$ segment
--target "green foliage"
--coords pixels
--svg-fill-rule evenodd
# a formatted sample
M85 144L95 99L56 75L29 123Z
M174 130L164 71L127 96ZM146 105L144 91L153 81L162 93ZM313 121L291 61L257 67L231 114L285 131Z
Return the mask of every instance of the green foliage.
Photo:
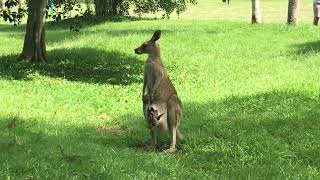
M46 9L46 17L47 19L51 19L55 22L58 22L64 19L72 18L76 18L80 16L85 16L93 13L89 10L85 9L81 6L82 1L76 0L49 0L49 4ZM5 10L1 11L0 12L0 18L3 18L4 20L14 24L15 26L21 23L22 18L24 18L27 14L28 4L28 0L26 3L25 9L18 8L18 0L7 0L5 4L6 8ZM80 25L74 24L73 27L77 26L77 30L79 29ZM50 7L50 3L53 3L54 8Z
M130 3L130 1L126 0L96 0L94 1L95 5L95 9L96 15L100 17L105 16L118 16L129 15Z
M128 15L129 15L130 10L133 10L133 12L141 16L142 14L149 13L164 12L163 16L169 17L175 11L178 15L183 12L187 9L187 3L196 4L196 0L141 0L116 0L118 1L110 0L95 0L96 8L96 12L99 14L97 15L105 16ZM98 10L98 12L97 9L102 9L100 10L102 11Z
M196 4L196 0L133 0L134 8L135 6L134 12L140 15L144 13L155 13L159 11L160 11L164 12L163 17L165 17L165 15L168 19L170 15L174 12L176 12L178 15L183 12L187 9L187 4L190 3L194 5Z
M3 18L4 20L14 24L15 27L21 23L21 19L25 16L26 12L26 10L21 8L17 8L18 2L18 0L7 0L5 3L5 10L0 10L0 18Z
M63 19L74 18L74 17L77 18L77 17L86 15L92 13L87 10L83 9L80 3L80 1L76 0L71 1L67 0L51 0L51 2L49 0L49 5L47 8L47 18L51 18L56 22L57 22ZM50 3L53 3L52 6L54 7L50 7Z
M222 2L227 3L229 4L230 0L222 0Z
M164 13L163 16L168 18L175 11L178 15L186 10L188 3L196 4L196 0L130 0L94 0L96 9L95 11L98 16L126 16L130 15L130 8L133 8L133 12L140 16L146 13L155 13L160 11ZM90 9L84 9L82 5L83 5L83 1L79 0L50 0L47 9L46 18L52 19L56 22L63 20L61 19L76 18L82 16L92 15L93 11ZM21 19L27 14L27 9L24 9L17 8L18 0L7 0L6 3L6 10L0 12L0 18L3 18L4 20L17 25L21 23ZM74 24L70 26L72 30L78 31L81 25ZM51 4L52 7L50 7L50 2Z

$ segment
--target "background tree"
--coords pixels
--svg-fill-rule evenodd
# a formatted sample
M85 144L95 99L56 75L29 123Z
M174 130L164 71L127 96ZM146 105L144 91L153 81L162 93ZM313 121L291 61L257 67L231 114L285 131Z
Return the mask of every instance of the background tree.
M95 10L96 16L101 17L106 16L107 14L107 7L108 5L107 0L94 0L95 6Z
M252 4L252 13L251 20L252 24L257 24L262 22L261 14L260 9L260 1L258 0L251 0ZM221 1L225 3L227 2L229 5L229 0L223 0Z
M293 25L297 23L298 19L298 12L299 4L299 0L289 0L288 3L288 13L287 22L288 24L292 24Z
M188 3L195 4L197 0L147 0L149 1L143 0L94 0L96 10L96 14L98 17L107 16L118 16L129 15L130 10L134 10L132 11L140 16L145 13L147 13L164 12L163 17L169 17L175 11L178 15L182 12L186 10L187 6Z
M1 7L2 9L0 12L0 18L2 18L6 21L8 21L16 26L16 25L20 24L21 20L24 16L26 12L25 13L25 9L21 8L16 8L18 5L18 1L16 0L0 0L3 3Z
M0 11L0 18L2 17L6 21L18 25L25 14L28 14L25 37L24 40L23 49L18 59L22 61L31 59L32 62L47 62L47 55L45 39L45 30L44 25L46 18L51 18L56 21L60 21L62 19L72 18L72 15L76 13L75 17L83 16L91 13L82 12L81 5L84 1L88 5L90 1L95 3L96 13L99 16L110 16L129 15L130 7L134 8L134 12L139 14L152 12L163 11L167 17L175 11L178 14L186 10L186 4L189 3L196 4L195 0L147 0L149 1L141 0L87 0L83 1L77 0L54 0L55 9L48 11L48 0L27 0L27 7L28 13L24 10L23 0L6 0L5 6L5 10ZM78 31L77 27L81 27L81 24L75 28L71 25L70 30ZM76 23L80 23L78 19Z
M30 58L34 62L43 62L47 61L47 56L45 40L45 30L44 26L46 10L46 7L48 3L48 0L40 0L42 1L34 0L29 0L28 3L28 16L25 36L23 48L22 52L19 58L19 60L25 60Z
M252 24L261 23L262 21L260 9L260 4L259 0L251 0L252 4Z

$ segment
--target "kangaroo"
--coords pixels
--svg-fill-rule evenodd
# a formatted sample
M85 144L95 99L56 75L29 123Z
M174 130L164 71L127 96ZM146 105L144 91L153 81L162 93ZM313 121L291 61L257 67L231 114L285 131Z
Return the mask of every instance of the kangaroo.
M182 103L177 94L176 90L173 85L165 69L162 61L160 55L160 48L156 41L160 39L161 31L157 29L149 41L144 42L141 46L135 49L135 54L148 54L148 57L144 65L144 79L142 92L143 110L145 118L149 126L150 131L153 141L153 145L157 147L157 136L163 133L169 129L171 136L171 144L169 149L165 150L165 152L176 152L176 144L177 138L182 141L183 137L178 128L182 117Z
M161 117L165 114L166 114L165 110L167 109L160 109L157 107L148 106L146 109L146 114L148 117L148 122L149 120L148 124L150 129L155 130L154 128L156 128L162 125L166 125L167 124L161 123L162 118ZM164 130L168 128L166 127L162 127L159 129L163 129ZM159 113L159 111L162 111L162 114Z

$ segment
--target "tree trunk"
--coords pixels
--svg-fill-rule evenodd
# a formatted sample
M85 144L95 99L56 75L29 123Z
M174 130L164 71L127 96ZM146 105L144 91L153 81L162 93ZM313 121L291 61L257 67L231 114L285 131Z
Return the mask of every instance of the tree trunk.
M298 12L299 4L299 0L289 0L288 5L288 14L287 23L290 24L295 25L297 23L298 19Z
M5 0L0 0L0 10L4 10L5 8Z
M44 25L45 19L46 5L48 4L48 0L29 0L27 25L26 27L26 31L23 49L21 55L20 54L19 60L25 60L31 58L32 63L33 62L43 62L47 61L47 56L45 40L45 32Z
M252 24L258 24L262 22L260 10L260 4L259 0L251 0L252 2Z
M96 16L101 17L105 16L106 14L107 0L94 0L95 6L95 8Z
M118 9L117 11L118 4L118 0L112 0L112 10L111 15L113 16L117 16L118 14Z

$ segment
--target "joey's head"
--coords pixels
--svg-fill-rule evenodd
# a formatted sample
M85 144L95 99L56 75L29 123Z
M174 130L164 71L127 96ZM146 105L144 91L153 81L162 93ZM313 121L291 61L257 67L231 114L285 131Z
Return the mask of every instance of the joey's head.
M161 33L161 32L162 31L158 30L156 31L155 31L151 39L150 40L145 42L139 47L134 50L136 54L147 54L153 56L160 56L160 48L156 41L160 39Z
M164 113L159 115L158 110L154 109L153 107L149 107L147 110L147 111L149 122L153 128L154 127L157 126L160 120L160 119L164 114Z

